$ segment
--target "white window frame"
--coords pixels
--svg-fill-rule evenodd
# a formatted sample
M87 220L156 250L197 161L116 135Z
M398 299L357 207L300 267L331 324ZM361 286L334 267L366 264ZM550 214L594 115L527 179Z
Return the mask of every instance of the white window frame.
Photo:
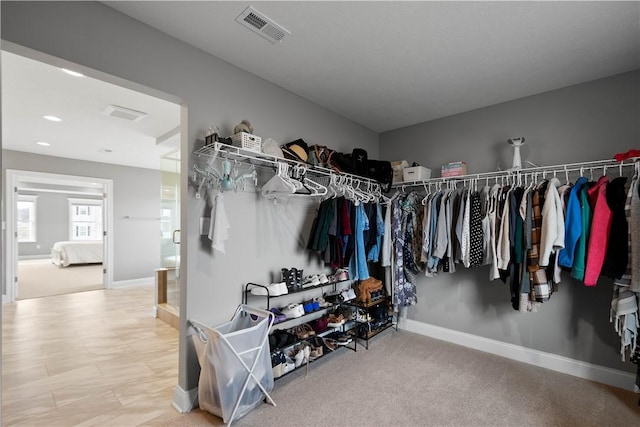
M18 243L37 243L37 203L38 195L29 195L19 194L16 202L29 202L33 203L33 215L32 222L31 226L33 239L21 240L18 235ZM20 220L16 219L16 228L19 221Z
M72 211L73 207L77 205L81 205L100 206L102 210L104 208L103 201L99 199L77 198L68 198L69 206L68 210L69 238L70 241L80 241L83 239L76 239L74 235L74 231ZM101 224L102 230L104 233L104 210L102 213ZM98 240L103 240L103 236L101 232Z

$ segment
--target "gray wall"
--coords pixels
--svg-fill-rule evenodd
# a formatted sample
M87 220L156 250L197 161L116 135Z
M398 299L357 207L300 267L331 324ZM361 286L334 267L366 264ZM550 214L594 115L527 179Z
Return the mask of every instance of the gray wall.
M204 200L195 198L193 190L187 190L186 175L190 154L196 142L212 124L219 124L223 134L229 134L233 126L244 118L249 119L258 135L285 142L301 137L310 144L319 143L345 152L358 147L366 149L372 159L378 157L378 135L331 112L189 45L183 43L121 14L99 3L69 2L2 2L2 39L65 59L178 97L188 109L187 138L189 144L182 147L183 171L182 189L183 194L181 262L183 270L180 278L188 284L182 293L179 384L186 391L197 385L198 363L187 335L186 320L190 318L214 325L229 319L241 300L241 286L246 281L265 281L271 272L284 267L298 266L310 270L318 268L301 249L297 234L311 221L302 214L310 209L300 201L293 201L288 205L273 205L260 200L252 193L232 193L225 197L231 226L227 255L211 254L206 243L202 245L198 230L199 219L208 209Z
M160 206L160 172L153 170L39 155L2 149L3 157L2 170L12 169L108 179L113 180L114 203L114 219L113 242L114 254L113 265L113 281L132 280L154 276L154 271L160 264L159 221L146 218L159 218ZM124 219L125 216L143 218L146 220ZM68 241L68 233L63 239Z
M381 134L380 149L382 158L416 161L433 169L437 177L441 165L450 161L466 160L471 172L495 171L498 160L504 169L511 167L512 151L505 141L508 137L525 136L526 144L522 151L522 157L539 165L550 165L612 158L614 154L636 148L640 137L640 72L636 71L537 95ZM418 321L617 369L633 372L634 364L620 362L620 340L608 318L612 289L612 281L601 278L596 288L587 288L565 274L559 290L537 313L523 314L513 311L510 304L508 287L500 281L488 281L489 271L487 267L468 270L461 268L454 274L442 274L434 278L421 277L418 283L419 303L408 311L408 318Z
M68 199L69 195L54 193L30 192L20 192L19 194L37 195L36 210L36 242L26 242L18 244L19 259L38 256L45 258L49 257L54 243L58 241L64 241L69 240L68 214L69 208Z
M615 153L637 147L640 136L639 102L640 97L639 70L615 76L540 94L387 132L380 134L380 157L392 160L406 159L410 164L414 161L433 170L432 176L440 176L440 169L443 164L455 161L466 161L469 173L496 171L499 163L503 170L511 167L513 150L505 141L509 138L523 136L527 140L521 151L524 167L527 160L541 166L612 158Z

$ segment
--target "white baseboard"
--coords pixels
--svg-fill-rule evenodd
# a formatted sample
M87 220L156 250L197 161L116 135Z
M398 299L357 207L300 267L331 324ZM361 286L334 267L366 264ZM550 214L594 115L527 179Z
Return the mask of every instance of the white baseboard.
M401 329L478 350L559 372L594 381L632 391L635 383L635 374L609 368L569 358L487 338L445 328L408 319L399 324Z
M152 275L152 277L143 278L126 280L118 281L113 281L111 288L117 288L133 286L146 285L155 284L155 279Z
M46 254L44 255L22 255L18 257L18 261L25 260L47 259L48 259L52 258L50 254Z
M189 412L195 408L198 404L198 392L197 388L190 390L186 391L177 384L174 390L172 406L180 413L185 413Z

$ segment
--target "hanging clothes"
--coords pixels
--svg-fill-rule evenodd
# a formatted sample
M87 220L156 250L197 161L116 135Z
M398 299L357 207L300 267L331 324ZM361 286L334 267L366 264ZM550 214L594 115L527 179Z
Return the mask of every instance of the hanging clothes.
M391 217L392 211L391 204L388 204L385 211L384 220L384 230L382 247L381 252L381 267L390 267L391 265L392 240L391 233Z
M549 182L542 207L542 224L540 236L540 252L539 265L548 267L551 253L564 248L564 216L558 190L560 186L560 181L554 177Z
M625 185L627 181L627 177L618 177L609 182L607 187L606 200L611 213L611 223L607 245L607 249L601 273L601 275L615 279L622 277L627 268L628 254L628 226L626 218L625 209L626 196Z
M405 235L402 228L403 220L403 210L401 206L402 202L399 198L393 202L392 221L392 232L394 247L395 262L393 279L393 299L394 311L399 311L399 308L412 305L417 303L416 284L407 280L404 257L405 239Z
M510 209L509 205L510 195L511 188L506 187L502 189L507 191L503 193L502 208L500 218L500 227L498 231L498 237L496 246L497 248L497 266L499 270L502 270L499 277L504 278L504 271L508 270L511 258L511 250L509 237L510 233L509 227L510 223Z
M631 235L631 244L632 252L634 255L631 259L631 267L630 290L640 293L640 211L640 177L639 177L636 184L631 187L632 195L630 209L629 228Z
M590 236L588 244L584 282L585 286L595 286L601 271L607 249L608 238L611 224L611 211L607 203L606 196L607 185L610 179L606 176L600 177L595 186L588 190L589 202L592 208L593 214Z
M363 203L355 204L355 219L354 242L354 250L349 263L349 275L351 280L364 280L369 278L368 266L366 256L367 256L365 247L364 232L369 229L369 223Z
M579 197L579 193L588 181L587 177L580 177L576 182L570 192L567 207L565 221L565 247L559 252L559 265L570 268L573 267L574 257L578 241L583 231L582 226L581 209Z
M624 222L628 224L627 229L627 263L625 273L614 281L614 289L611 304L610 321L614 322L615 330L618 334L621 340L620 352L623 362L628 351L631 359L634 360L634 356L640 356L640 350L638 336L638 329L640 326L640 316L639 309L638 294L631 286L633 255L632 257L635 236L631 226L631 209L634 202L634 195L637 196L638 176L636 172L633 177L628 191L626 195L624 210L625 220ZM639 364L638 372L640 377L640 366ZM614 221L621 221L617 217ZM610 241L609 245L616 244ZM640 359L636 359L637 363Z
M588 183L584 185L579 194L579 198L581 209L581 215L582 231L578 240L576 247L573 266L571 273L571 277L581 281L584 280L586 265L587 244L591 229L591 207L588 200L588 191L591 185Z
M454 252L453 227L453 217L454 206L458 196L457 191L452 191L447 199L447 202L445 212L446 217L447 249L446 254L444 259L443 270L447 272L452 273L456 271L455 263L453 261Z
M483 230L482 223L481 200L480 193L476 191L470 195L469 226L469 267L476 267L482 265L484 260L484 253Z
M222 192L216 192L212 201L212 205L210 227L208 237L212 242L212 248L224 254L225 252L225 242L229 237L228 231L230 227L226 213L224 203L224 197Z
M498 220L497 222L498 199L500 188L499 184L495 184L491 190L489 202L489 214L488 212L490 232L489 249L491 255L489 279L494 280L500 278L498 267L497 247Z
M383 217L382 212L382 207L379 203L374 206L374 215L375 221L370 221L370 225L373 222L376 226L370 231L375 234L375 239L372 246L368 252L367 257L367 261L377 262L379 261L382 242L385 230L385 226Z

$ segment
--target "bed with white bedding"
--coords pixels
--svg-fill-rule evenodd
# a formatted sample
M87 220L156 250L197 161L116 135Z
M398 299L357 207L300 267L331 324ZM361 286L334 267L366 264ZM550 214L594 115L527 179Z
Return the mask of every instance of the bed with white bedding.
M72 264L78 264L103 263L103 241L59 241L54 244L51 253L51 259L53 263L61 267L66 267Z

